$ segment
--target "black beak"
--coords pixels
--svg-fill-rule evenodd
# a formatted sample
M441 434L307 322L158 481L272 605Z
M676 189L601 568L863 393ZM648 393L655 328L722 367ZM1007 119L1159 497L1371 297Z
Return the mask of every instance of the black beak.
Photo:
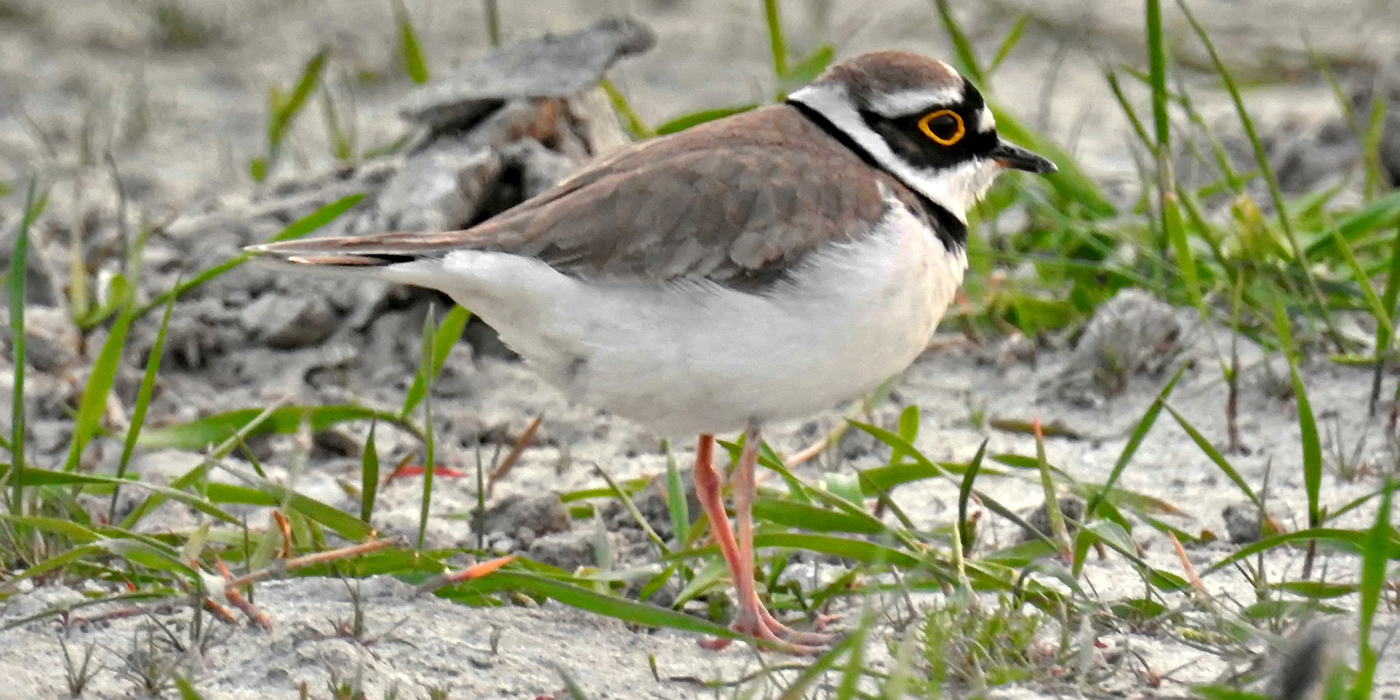
M1053 162L1033 152L1002 140L995 146L988 155L1004 168L1012 168L1036 174L1048 174L1056 172L1057 168Z

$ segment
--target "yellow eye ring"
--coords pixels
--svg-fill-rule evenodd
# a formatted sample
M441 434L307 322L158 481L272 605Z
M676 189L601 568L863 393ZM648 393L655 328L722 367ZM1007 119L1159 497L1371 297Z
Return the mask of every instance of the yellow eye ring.
M931 113L921 118L918 122L919 129L932 140L944 146L952 146L961 140L966 132L964 121L955 111L943 109ZM956 130L948 139L935 134L930 125L931 121L943 116L952 116L956 123Z

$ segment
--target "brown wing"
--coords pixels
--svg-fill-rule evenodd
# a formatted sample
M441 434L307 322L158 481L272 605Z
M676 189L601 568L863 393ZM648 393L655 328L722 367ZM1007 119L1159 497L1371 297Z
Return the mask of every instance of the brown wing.
M578 276L642 276L660 280L702 278L741 287L772 280L820 245L864 235L870 228L842 225L851 219L876 221L885 206L878 181L896 191L904 188L886 174L874 168L787 106L773 106L711 123L635 146L588 168L550 190L469 230L440 233L395 233L352 238L315 239L262 246L258 251L309 264L373 265L441 255L456 249L494 250L538 257L557 269Z

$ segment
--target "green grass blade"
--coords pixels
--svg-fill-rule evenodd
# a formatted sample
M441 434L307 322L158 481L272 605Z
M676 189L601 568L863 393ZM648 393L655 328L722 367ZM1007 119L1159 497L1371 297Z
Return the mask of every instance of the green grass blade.
M1168 403L1163 405L1198 447L1245 495L1253 504L1262 511L1263 507L1262 501L1244 479L1213 445L1210 441Z
M1146 19L1147 46L1149 62L1149 83L1151 88L1154 128L1155 144L1158 154L1169 154L1170 142L1170 124L1167 111L1169 96L1166 84L1166 45L1163 38L1160 0L1146 0L1145 7Z
M1326 528L1318 528L1295 531L1263 538L1258 541L1242 547L1199 573L1202 577L1224 569L1259 553L1274 550L1286 545L1306 546L1312 541L1349 553L1363 554L1368 544L1368 534L1360 531ZM1388 546L1387 554L1391 559L1400 558L1400 543L1391 541Z
M568 606L606 616L626 623L648 627L673 629L732 639L747 639L743 635L724 626L679 612L616 597L547 577L512 569L513 565L485 577L438 590L436 595L451 599L457 598L474 599L483 594L505 590L516 591L540 598L549 598Z
M264 409L211 451L205 459L186 473L169 484L170 488L180 490L192 487L203 482L213 461L223 458L237 447L244 444L247 436L262 427L264 423L276 413L278 406L274 405ZM124 517L119 527L130 530L148 514L166 500L162 494L157 493L148 497Z
M402 0L397 0L394 4L394 13L399 32L399 42L400 56L406 72L414 83L421 84L426 83L429 79L429 73L412 20Z
M902 550L874 542L828 534L796 532L760 532L755 535L755 547L777 547L808 551L856 560L862 563L886 566L891 565L906 569L931 563ZM667 562L698 556L711 556L719 553L718 545L710 544L662 556L661 561Z
M1062 513L1059 506L1059 500L1046 455L1043 436L1037 421L1035 434L1037 466L1045 499L1045 506L1051 530L1051 534L1063 558L1069 560L1072 556L1072 547Z
M162 361L169 323L173 311L175 298L172 296L166 303L158 331L151 349L133 410L116 473L116 479L124 479L133 453L144 425L144 421L154 392L155 382ZM108 511L108 522L114 521L120 490L119 486L113 489Z
M953 16L948 0L935 0L935 5L941 23L953 46L955 59L958 70L984 90L990 89L986 81L986 76L977 58L971 41Z
M614 110L622 121L625 128L634 140L642 140L654 137L658 134L648 126L623 93L609 80L605 78L598 84L609 98Z
M1187 282L1188 293L1194 305L1199 309L1204 309L1200 296L1194 263L1186 240L1172 174L1171 127L1167 106L1170 96L1166 84L1166 48L1162 36L1160 0L1147 0L1145 4L1147 43L1154 132L1153 153L1156 161L1157 209L1160 240L1156 260L1156 279L1165 282L1167 275L1165 263L1169 246L1175 249L1182 274Z
M1369 276L1356 257L1352 247L1342 235L1339 228L1332 226L1331 230L1338 249L1351 272L1356 283L1369 310L1380 328L1393 328L1391 313L1385 306L1380 296L1376 293Z
M1366 177L1364 192L1370 197L1380 190L1385 179L1380 156L1380 144L1385 132L1386 116L1390 100L1384 97L1385 93L1378 89L1373 97L1363 144L1363 154Z
M568 694L568 700L590 700L562 665L556 662L550 661L548 664L559 678L564 687L565 692Z
M121 557L129 562L138 566L179 575L188 581L196 579L199 575L195 568L182 560L179 551L172 548L155 546L148 541L132 539L106 539L96 543L110 553Z
M892 565L904 568L912 568L924 562L904 551L876 543L830 535L807 533L761 533L755 537L755 546L784 548L813 551L856 560L866 564L885 565Z
M760 498L752 505L755 518L764 522L816 532L839 532L872 535L885 532L888 528L878 518L831 510L812 505L779 499Z
M1117 73L1110 68L1105 68L1104 72L1105 80L1109 86L1120 108L1127 117L1135 135L1144 146L1150 149L1152 145L1152 141L1131 103L1127 100Z
M275 242L299 238L329 223L357 204L364 198L364 194L353 194L331 203L293 222L267 242ZM137 312L136 316L140 317L157 307L167 304L170 300L223 274L242 265L252 258L253 254L245 252L217 265L213 266L202 271L189 280L178 284L173 288L151 300Z
M1163 212L1162 222L1168 242L1173 250L1183 283L1192 304L1205 319L1210 318L1210 310L1207 306L1202 293L1200 279L1195 259L1190 247L1182 215L1182 209L1174 184L1170 189L1170 195L1163 198L1161 205Z
M438 376L445 361L451 350L460 339L464 329L471 316L471 312L460 306L454 306L449 312L431 336L431 361L426 361L419 366L400 412L400 416L406 418L425 396L430 380Z
M1355 243L1368 234L1374 233L1381 229L1400 223L1400 192L1394 192L1364 204L1360 209L1343 214L1337 223L1337 228L1347 241ZM1330 237L1318 237L1314 245L1308 248L1309 254L1328 252L1327 248L1332 242Z
M1186 370L1187 365L1183 364L1162 390L1135 426L1118 459L1101 489L1089 500L1085 510L1085 519L1089 520L1095 515L1100 504L1104 502L1113 491L1114 487L1154 424L1172 391Z
M788 52L781 22L777 0L763 0L766 25L769 39L771 57L774 75L781 82L788 74L788 66L787 62Z
M823 44L796 63L790 66L784 78L784 85L788 87L800 87L815 80L832 62L835 56L835 47L830 44Z
M994 74L1002 63L1019 42L1030 17L1030 13L1023 13L1016 21L1003 39L987 69L988 76Z
M858 421L850 420L849 423L899 452L912 458L920 467L951 480L952 476L951 472L942 465L930 460L899 434L885 430L876 426ZM887 484L875 477L881 471L874 468L866 472L875 484L889 488Z
M987 102L995 114L998 132L1008 140L1030 149L1053 161L1059 170L1042 177L1065 203L1073 205L1081 216L1090 220L1110 218L1117 214L1117 210L1104 194L1096 182L1084 173L1070 154L1049 139L1023 124L988 97Z
M1274 316L1273 320L1280 344L1287 360L1292 364L1296 363L1300 358L1300 354L1292 336L1289 320L1284 305L1284 296L1275 292L1272 298Z
M1396 308L1397 299L1400 298L1400 225L1397 225L1389 257L1390 264L1387 271L1385 285L1381 301L1382 308L1392 315ZM1374 415L1377 402L1380 394L1382 373L1384 365L1383 358L1391 344L1393 329L1386 325L1378 325L1376 335L1376 363L1370 400L1370 412Z
M162 449L171 448L198 451L213 443L218 443L238 434L249 436L268 433L285 434L295 433L303 419L309 420L312 431L323 430L339 423L360 420L372 420L389 423L409 431L421 440L424 436L418 427L400 419L397 414L354 405L328 405L324 406L280 406L271 411L255 408L237 410L212 416L181 424L144 430L137 439L137 445L149 449Z
M826 673L834 668L839 658L852 654L859 644L864 644L865 636L852 634L844 638L799 673L784 690L779 700L800 700L804 698L821 696L808 694L809 689L823 679Z
M496 47L500 46L501 42L501 27L499 9L497 0L483 0L483 4L486 17L486 24L488 32L488 36L491 46Z
M280 507L298 513L332 530L345 539L355 542L365 541L373 534L373 529L364 521L335 507L291 490L281 485L248 472L239 470L232 473L253 486L245 486L216 482L209 483L204 490L210 502L218 503Z
M1303 275L1319 314L1327 327L1332 338L1339 346L1345 348L1350 345L1334 324L1324 297L1293 224L1275 172L1271 166L1262 141L1244 103L1239 89L1233 77L1216 50L1207 33L1194 16L1184 0L1177 0L1177 4L1206 49L1231 98L1256 160L1260 167L1277 214L1279 223L1288 241L1295 259L1295 266Z
M774 471L783 479L789 490L788 497L798 502L805 503L811 503L811 498L809 494L810 488L790 471L768 444L764 443L760 445L758 466ZM737 463L742 445L742 435L740 442L734 443L723 441L716 442L730 453L731 463Z
M676 595L673 607L679 607L716 586L728 573L727 565L723 558L717 555L719 548L715 547L706 552L705 566L693 575L689 581ZM687 555L692 552L697 550L688 550ZM701 518L706 518L702 513Z
M1386 484L1373 526L1366 535L1363 553L1360 586L1360 605L1358 615L1358 644L1360 661L1352 691L1352 700L1367 700L1371 697L1379 655L1371 643L1372 629L1385 584L1394 529L1390 525L1393 495L1397 484L1391 481Z
M348 130L341 124L341 119L330 91L323 91L322 96L322 110L332 157L339 161L346 162L351 162L355 158L356 145L355 132L353 122Z
M631 498L606 471L600 468L594 468L597 475L605 481L612 495L627 511L643 532L662 553L666 553L670 551L665 542L651 526L647 519L640 511Z
M197 691L191 681L182 674L176 673L173 677L173 681L182 700L203 700L203 696Z
M856 638L852 645L838 686L832 700L850 700L859 694L860 682L864 676L864 652L868 635L875 622L875 612L868 598L859 623L850 636Z
M980 471L982 462L985 456L989 438L985 438L982 442L965 472L959 487L958 512L958 531L961 548L965 550L971 548L974 539L973 524L968 516L970 498L973 492L975 478Z
M379 457L375 440L375 434L377 426L377 421L372 423L362 452L361 505L360 519L366 523L371 522L379 483Z
M112 486L121 485L140 488L182 503L227 523L238 524L238 520L198 494L190 494L176 487L159 485L144 481L119 480L109 476L57 471L31 468L24 471L23 478L26 485L37 486L86 486L91 485Z
M69 453L64 467L67 472L78 469L82 454L88 443L98 432L125 346L127 334L134 316L135 308L128 308L119 315L100 351L97 359L93 365L81 396L75 418Z
M894 487L904 484L934 478L960 474L965 475L971 464L941 463L925 465L916 461L863 470L861 484L865 496L875 496L880 492L890 492ZM1006 476L1007 472L978 466L979 473L991 476Z
M52 571L60 571L72 565L97 559L107 550L101 543L92 543L77 546L62 553L39 562L16 574L7 580L7 584L14 585L25 579L40 577ZM0 520L7 520L10 516L0 513ZM1 631L10 628L7 624Z
M420 372L424 378L423 400L425 456L423 477L424 475L417 540L417 549L423 549L430 510L435 471L434 436L433 432L431 391L436 372L427 369L433 365L435 355L436 337L434 320L435 314L431 304L425 318L421 345Z
M688 501L685 488L673 453L669 443L665 443L664 448L667 458L667 480L666 485L668 510L671 521L675 542L683 544L689 540L690 519Z
M12 400L12 427L9 448L12 456L10 468L5 477L11 480L13 489L9 509L12 514L24 515L23 497L25 458L25 417L24 387L26 356L25 317L25 293L28 276L28 258L29 230L43 206L36 196L36 183L31 180L26 197L24 215L16 237L7 277L9 285L9 317L14 365Z
M1323 464L1319 436L1313 411L1296 364L1290 363L1290 370L1292 385L1294 390L1300 427L1303 456L1303 474L1308 506L1308 517L1309 527L1318 527L1323 521L1319 503Z
M659 125L654 131L654 135L665 135L679 132L697 125L752 110L756 108L758 104L746 104L741 106L709 109L702 110L686 114Z
M287 130L304 107L310 95L315 89L320 80L322 69L329 55L329 48L323 48L307 61L299 78L291 93L273 111L270 117L268 127L268 142L271 149L275 152L285 138Z
M73 542L85 544L95 541L102 536L84 525L62 518L40 517L36 516L16 516L0 515L11 522L25 525L61 536Z
M921 418L919 408L911 404L901 411L897 424L897 433L902 440L911 445L916 441ZM889 464L893 465L899 462L905 454L904 450L892 446Z
M1071 572L1076 578L1080 575L1087 557L1088 550L1096 543L1103 543L1118 551L1135 557L1137 547L1127 530L1117 523L1107 520L1101 520L1092 523L1088 523L1077 532L1074 545Z

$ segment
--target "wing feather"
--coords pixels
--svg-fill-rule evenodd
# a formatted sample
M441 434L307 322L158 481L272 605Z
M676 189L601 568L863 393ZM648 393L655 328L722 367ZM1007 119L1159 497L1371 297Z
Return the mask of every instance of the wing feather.
M874 222L885 209L881 184L890 190L904 189L892 176L872 167L789 107L778 105L720 120L635 146L595 164L548 191L468 230L433 233L390 233L356 237L310 239L258 246L251 250L295 263L362 266L436 257L461 249L489 250L537 257L560 271L577 276L633 276L661 280L701 278L740 288L772 280L820 246L865 235L871 227L851 227L849 217Z

